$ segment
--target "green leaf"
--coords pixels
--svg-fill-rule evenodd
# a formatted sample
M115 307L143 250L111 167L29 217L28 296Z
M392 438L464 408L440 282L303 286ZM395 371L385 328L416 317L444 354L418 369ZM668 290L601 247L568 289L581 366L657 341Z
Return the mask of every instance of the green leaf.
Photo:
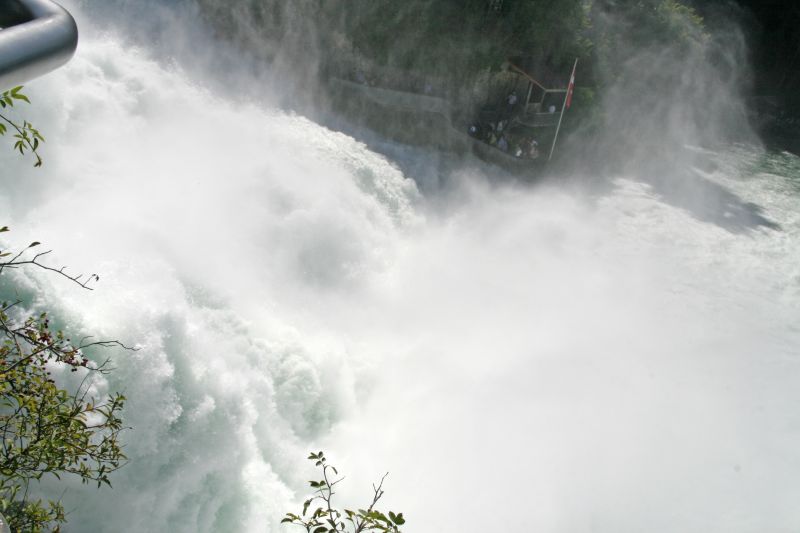
M30 101L28 97L23 94L13 94L12 92L12 97L18 100L21 100L26 102L30 104Z

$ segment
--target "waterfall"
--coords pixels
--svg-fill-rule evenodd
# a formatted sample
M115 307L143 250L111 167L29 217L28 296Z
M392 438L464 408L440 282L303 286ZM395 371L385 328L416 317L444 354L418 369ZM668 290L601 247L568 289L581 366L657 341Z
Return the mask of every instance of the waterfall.
M111 8L71 2L82 32L77 56L64 68L27 86L34 105L24 112L47 137L42 170L7 149L0 151L3 184L0 200L12 244L36 239L53 249L52 264L101 275L95 291L84 291L54 276L21 272L5 288L50 311L73 332L117 339L139 350L110 352L115 370L95 387L127 395L125 447L130 463L112 476L113 490L47 480L40 490L63 499L70 513L66 531L286 532L277 522L307 494L307 451L324 448L345 474L342 501L363 506L372 482L388 470L386 507L405 512L409 531L718 531L789 530L798 527L800 409L797 405L800 292L800 159L746 144L691 148L690 184L676 192L638 174L545 181L536 187L497 177L492 166L456 160L372 136L340 133L276 106L275 79L263 94L254 82L243 88L179 60L194 53L214 66L237 54L206 37L205 48L175 48L166 36L147 45L107 21ZM192 42L201 31L176 23L172 37ZM231 79L247 81L248 71L232 68Z

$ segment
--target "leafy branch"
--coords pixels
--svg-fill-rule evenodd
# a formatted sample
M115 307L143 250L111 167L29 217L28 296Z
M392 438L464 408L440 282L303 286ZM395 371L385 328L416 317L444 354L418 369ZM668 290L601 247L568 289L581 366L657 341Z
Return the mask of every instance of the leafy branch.
M94 397L91 376L110 372L108 359L102 362L91 361L84 351L96 347L119 347L132 349L115 340L96 341L86 336L75 343L61 331L52 329L47 313L34 314L23 308L20 301L0 303L0 510L14 531L59 531L59 525L67 519L61 501L45 501L28 498L30 483L50 474L58 478L65 474L77 475L83 483L97 483L98 487L111 484L110 474L127 463L120 440L121 433L128 428L123 425L121 415L126 399L118 393ZM38 243L33 243L18 254L0 253L0 257L11 257L0 263L0 274L6 269L32 265L58 273L84 288L96 277L73 276L38 262L43 252L28 260L23 254ZM83 378L77 387L66 388L56 383L53 373L58 370L83 373ZM8 231L8 227L1 227L0 233Z
M11 252L0 250L0 275L6 269L12 269L27 265L32 265L45 270L57 273L87 290L94 290L89 285L93 282L99 281L99 276L96 274L87 275L85 274L71 275L66 272L66 265L59 268L49 266L40 262L41 258L52 252L52 250L37 253L29 258L23 258L24 254L29 250L40 245L40 242L34 241L24 249L14 254ZM6 232L10 231L7 225L0 228L0 233ZM10 256L10 259L3 259Z
M18 303L3 302L0 306L0 510L15 531L40 531L65 521L65 512L60 502L29 499L28 494L31 483L49 474L59 478L66 473L78 476L83 483L96 482L98 487L111 484L110 474L127 463L119 438L124 428L120 414L126 401L122 394L113 394L100 398L90 397L92 373L108 373L108 360L96 365L85 356L83 350L89 346L110 344L81 342L76 346L60 331L51 330L47 313L25 317L24 313L15 309ZM86 374L77 388L71 392L57 385L52 373L59 366L68 368L72 373L85 368Z
M30 151L36 159L34 166L39 168L42 164L42 159L39 154L38 150L40 143L46 141L40 133L29 121L23 121L21 125L4 114L0 112L0 135L5 135L8 131L9 125L15 133L12 135L16 140L14 144L14 149L18 151L21 155L25 155L26 151ZM22 101L30 104L30 99L22 92L23 86L17 86L0 94L0 109L6 109L13 108L16 102Z
M302 514L287 513L281 522L300 526L308 533L336 533L345 532L360 533L367 532L400 533L400 527L406 523L403 514L390 511L386 514L374 508L384 493L383 484L388 474L384 474L379 483L373 486L373 496L370 505L365 509L351 510L347 509L339 510L333 506L334 487L345 478L339 476L337 468L327 463L325 454L321 451L309 455L308 459L315 462L315 466L321 469L322 479L309 481L310 486L314 490L310 498L304 502ZM320 502L314 511L309 514L309 509L316 500Z

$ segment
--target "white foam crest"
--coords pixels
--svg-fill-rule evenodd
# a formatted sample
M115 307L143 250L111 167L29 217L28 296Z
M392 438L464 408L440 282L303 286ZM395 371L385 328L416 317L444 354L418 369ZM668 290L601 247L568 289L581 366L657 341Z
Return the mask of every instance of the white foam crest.
M792 181L751 168L746 176L725 167L707 177L735 192L741 202L757 202L780 229L755 226L744 233L732 231L670 204L637 180L618 179L612 192L597 199L543 188L532 191L515 188L475 192L474 201L416 240L398 262L380 308L400 308L384 323L392 325L372 335L394 356L384 360L377 389L382 393L355 419L338 426L325 445L344 456L347 469L360 472L349 481L365 492L371 478L389 468L392 504L415 518L415 531L547 530L552 531L714 531L789 530L800 518L788 494L798 495L800 487L786 472L800 463L800 456L788 443L797 442L800 411L791 405L799 375L797 355L800 333L794 324L798 309L797 252L785 244L798 241L797 194L774 193ZM721 161L753 166L736 151L716 155ZM780 498L769 486L780 486Z
M46 305L78 335L86 332L138 346L138 352L114 354L115 371L102 391L119 390L129 397L124 421L134 428L125 437L130 465L114 475L114 490L101 492L73 485L65 497L73 528L83 531L260 531L275 525L288 505L297 457L304 457L306 442L323 432L353 407L351 358L343 341L305 327L307 307L327 294L355 290L390 264L398 235L420 222L412 205L418 200L415 186L392 165L349 137L322 128L302 118L264 109L255 104L233 104L193 84L180 72L155 63L141 50L125 48L115 37L87 33L75 59L64 69L28 87L35 105L29 118L49 136L42 173L6 151L3 200L16 243L31 235L57 249L52 262L101 274L101 282L92 294L57 279L35 278Z
M308 447L323 445L348 474L345 498L362 497L376 475L391 469L386 504L406 512L412 531L786 531L797 525L799 409L793 404L798 381L798 254L800 198L789 174L754 166L761 153L741 149L706 154L718 167L698 173L715 195L726 191L718 219L681 204L632 176L619 177L603 195L557 186L492 185L463 173L461 189L426 216L414 184L392 164L354 140L300 118L214 94L113 37L87 32L70 66L30 86L33 120L48 135L43 171L3 150L4 188L0 201L17 242L38 239L57 249L53 262L102 275L92 294L52 278L37 276L29 287L76 330L139 345L139 352L114 354L115 372L97 390L121 390L128 398L127 467L114 475L112 491L72 485L66 496L74 531L279 531L279 517L296 503L309 473L302 466Z

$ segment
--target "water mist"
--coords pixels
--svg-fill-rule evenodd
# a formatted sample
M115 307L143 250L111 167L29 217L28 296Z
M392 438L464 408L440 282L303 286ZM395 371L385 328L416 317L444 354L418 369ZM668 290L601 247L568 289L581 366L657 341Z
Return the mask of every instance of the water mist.
M386 506L406 512L409 531L792 531L798 528L800 410L793 399L800 379L798 312L800 305L800 199L796 177L800 161L789 154L770 155L751 145L689 146L686 162L707 197L700 203L677 202L636 169L601 179L604 187L584 186L580 179L547 182L537 187L495 178L492 167L452 160L442 190L420 194L414 170L430 153L368 137L392 157L375 152L359 140L279 109L255 84L229 95L199 64L236 56L224 43L204 39L199 28L179 22L152 46L142 45L139 22L130 31L101 24L108 14L90 2L72 2L83 33L77 57L65 68L30 85L30 119L48 135L43 171L2 150L4 186L0 201L16 242L38 239L55 249L54 263L101 274L101 283L90 293L48 276L18 275L14 287L79 331L138 345L138 352L113 354L116 371L96 387L125 393L129 465L115 474L111 491L71 484L63 496L70 513L68 531L278 532L283 513L294 508L306 489L308 449L325 449L348 474L342 493L345 502L362 503L375 479L388 469ZM187 67L180 60L194 48L203 61ZM166 14L193 6L150 3ZM247 80L247 68L227 67L236 80ZM42 487L58 498L61 484Z

